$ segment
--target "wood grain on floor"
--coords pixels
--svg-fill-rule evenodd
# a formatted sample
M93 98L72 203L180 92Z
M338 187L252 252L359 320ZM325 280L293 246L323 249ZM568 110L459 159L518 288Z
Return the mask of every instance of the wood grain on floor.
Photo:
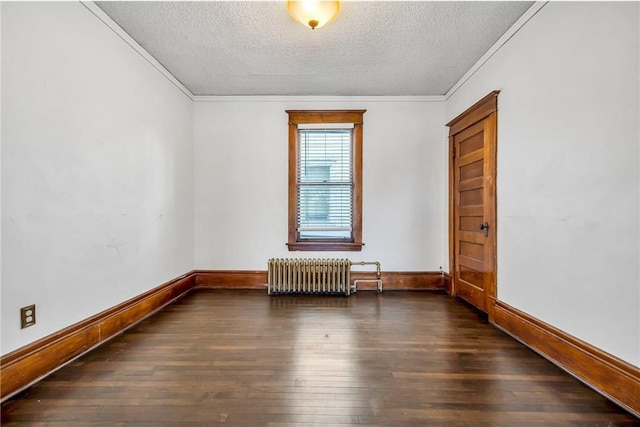
M308 427L317 426L640 426L640 421L489 324L478 312L460 301L436 292L361 292L350 297L296 296L268 297L265 291L198 290L58 371L2 405L2 426L132 426L165 427L226 426Z

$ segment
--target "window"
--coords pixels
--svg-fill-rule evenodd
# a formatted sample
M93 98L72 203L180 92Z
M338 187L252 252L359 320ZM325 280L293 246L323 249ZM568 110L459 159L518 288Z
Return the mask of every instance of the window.
M289 115L289 222L288 245L290 251L360 251L362 246L362 128L364 110L343 110L339 111L286 111Z

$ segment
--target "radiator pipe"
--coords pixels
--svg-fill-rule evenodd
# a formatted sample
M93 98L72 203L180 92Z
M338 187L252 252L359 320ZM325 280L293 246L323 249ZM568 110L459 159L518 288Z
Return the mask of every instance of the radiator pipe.
M380 262L374 261L368 262L360 261L356 262L354 261L350 261L351 265L362 265L360 266L369 265L376 265L376 279L360 279L354 280L352 287L353 292L357 292L357 283L376 283L378 292L381 293L383 290L383 286L381 278L381 267Z

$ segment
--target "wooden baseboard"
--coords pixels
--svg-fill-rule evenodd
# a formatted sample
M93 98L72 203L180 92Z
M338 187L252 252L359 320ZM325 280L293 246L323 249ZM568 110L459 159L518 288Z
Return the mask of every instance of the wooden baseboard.
M443 288L446 292L448 295L452 295L453 290L452 285L453 287L452 279L453 281L451 274L449 273L443 273Z
M384 291L391 290L440 290L444 289L444 276L439 272L420 271L414 272L388 272L382 271L381 276ZM352 271L351 276L352 280L363 279L376 279L376 272ZM376 290L378 286L374 283L358 283L357 290Z
M266 293L267 275L267 271L237 270L196 270L196 286L201 288L222 289L264 289Z
M0 398L2 402L80 355L88 351L179 298L195 286L195 272L190 272L87 319L16 350L0 358L0 369L2 373L2 380L0 386Z
M640 369L562 331L498 300L495 306L495 325L611 400L617 403L640 418Z
M267 271L233 270L196 270L196 286L201 288L224 289L266 289L267 277ZM441 290L446 288L447 277L438 272L381 272L384 290ZM359 279L375 279L377 274L373 271L352 271L351 276L352 280ZM377 290L376 283L358 283L358 290Z

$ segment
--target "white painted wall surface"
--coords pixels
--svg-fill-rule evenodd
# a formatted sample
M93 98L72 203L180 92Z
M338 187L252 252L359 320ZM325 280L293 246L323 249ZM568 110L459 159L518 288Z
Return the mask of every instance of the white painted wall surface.
M492 90L500 88L498 125L498 298L507 303L635 365L640 366L640 222L639 36L639 3L587 2L549 2L500 50L447 100L446 119L452 119Z
M2 102L0 102L0 218L1 220L2 204L2 119ZM0 219L0 290L2 289L2 222ZM0 50L2 45L2 8L0 4ZM2 57L0 53L0 97L2 93ZM0 320L2 315L2 292L0 291ZM2 341L2 331L0 326L0 344ZM0 348L0 354L2 354L1 347Z
M444 102L391 102L384 98L349 99L268 98L247 98L238 101L196 102L194 106L195 198L195 264L197 269L249 269L264 270L270 257L342 257L354 260L379 260L384 271L437 271L445 258L444 230L448 226L441 202L446 198L445 165L442 160L446 149ZM287 109L367 109L364 115L363 168L363 240L366 244L361 252L289 252L287 248L288 128Z
M192 102L84 6L76 2L36 3L2 3L2 355L115 305L193 269ZM37 306L37 325L21 330L19 324L19 308L33 303Z

